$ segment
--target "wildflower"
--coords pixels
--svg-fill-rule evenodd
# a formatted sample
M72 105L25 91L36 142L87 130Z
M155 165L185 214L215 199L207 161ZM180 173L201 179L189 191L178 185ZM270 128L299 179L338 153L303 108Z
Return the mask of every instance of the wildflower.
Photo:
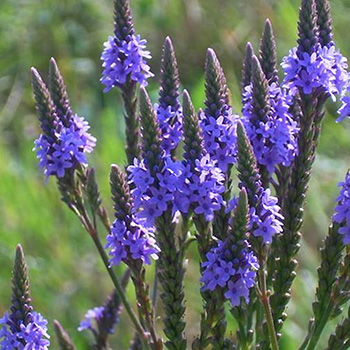
M62 178L68 169L74 169L79 164L87 164L86 153L91 153L96 143L96 139L90 135L87 131L89 127L85 119L74 114L69 120L67 127L61 122L57 122L53 137L42 133L35 141L35 145L34 149L37 153L37 157L39 160L39 165L43 170L44 174L48 177L53 175Z
M0 319L0 349L3 350L47 350L50 343L49 339L50 337L47 332L47 321L41 315L33 310L29 293L29 287L28 270L26 265L22 248L18 246L16 251L16 255L12 283L12 299L11 314L5 312L4 316Z
M34 142L35 146L33 150L36 151L40 166L47 177L52 176L63 178L68 170L73 170L80 164L87 164L86 154L92 152L97 140L87 132L90 127L85 119L72 112L63 80L55 61L51 58L50 65L50 93L36 69L32 68L32 82L37 109L41 123L42 132Z
M204 269L201 279L203 285L202 290L209 290L213 291L217 288L222 288L226 299L230 300L232 306L239 306L242 297L248 304L249 300L249 290L255 285L256 272L259 266L256 258L253 253L249 250L249 246L247 242L245 242L245 248L240 250L238 249L236 245L230 245L228 242L218 241L215 247L210 250L206 256L207 260L201 264Z
M113 196L116 220L115 218L111 228L110 233L107 237L107 241L106 248L110 249L109 253L111 257L110 262L111 265L119 265L122 260L127 264L131 265L135 261L139 260L146 264L151 264L151 258L157 259L157 254L159 251L154 238L154 230L151 224L158 209L155 205L148 208L148 212L143 211L141 215L135 215L134 204L126 178L120 168L113 164L111 174L111 185Z
M278 164L285 166L289 166L297 153L297 140L296 136L298 132L297 123L293 120L289 111L291 100L290 96L275 83L268 84L269 114L264 114L264 119L261 121L254 111L253 102L253 86L250 85L245 88L244 97L244 104L242 112L243 116L243 122L246 128L247 133L252 145L258 164L265 165L271 175Z
M104 49L101 56L103 70L102 77L100 80L105 87L104 92L109 92L114 86L121 87L126 83L129 78L143 86L147 86L147 79L153 76L147 63L146 60L151 58L150 52L146 50L146 40L140 38L140 36L132 34L121 40L116 37L109 36L108 40L104 44Z

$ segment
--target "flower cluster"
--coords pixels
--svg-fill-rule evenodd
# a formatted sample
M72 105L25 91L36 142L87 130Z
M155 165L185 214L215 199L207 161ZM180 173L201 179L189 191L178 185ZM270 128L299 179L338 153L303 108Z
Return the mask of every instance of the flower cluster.
M254 236L258 237L262 237L265 244L269 244L272 242L273 236L281 232L282 232L283 225L282 223L283 217L280 213L281 209L278 204L278 199L270 194L270 189L263 190L261 187L261 194L257 203L257 209L251 207L249 212L250 220L250 230L252 230ZM237 207L238 201L238 197L233 197L228 203L226 210L227 214L232 211ZM232 221L232 218L229 219Z
M281 164L284 166L289 166L297 153L297 140L296 135L298 131L297 124L292 118L289 110L292 100L291 96L279 87L275 82L268 85L268 89L270 108L270 113L265 116L265 120L260 120L254 115L252 103L252 84L246 86L243 96L243 107L242 112L243 116L242 120L251 143L258 163L265 166L271 175L274 172L276 165Z
M119 322L119 320L121 309L120 307L113 310L107 310L108 307L104 306L96 307L87 311L84 318L81 322L79 327L77 331L90 330L97 333L99 333L100 328L103 332L111 334L114 332L114 328L115 324ZM114 317L110 321L109 318ZM108 326L107 330L104 326Z
M210 157L208 153L195 161L195 166L192 170L189 164L185 161L182 162L182 170L175 195L175 202L181 212L187 214L190 208L198 215L203 215L207 221L211 221L214 217L214 212L220 209L223 204L223 200L221 194L225 191L224 182L224 175L221 170Z
M125 219L115 219L111 228L111 232L107 237L107 243L106 248L111 248L109 253L111 257L110 262L111 265L119 265L122 260L127 263L133 260L141 259L143 263L148 264L152 263L151 262L150 258L157 259L157 254L159 250L153 237L154 232L152 228L147 228L143 225L137 222L131 216L125 216Z
M236 245L228 246L227 242L218 241L216 246L209 251L206 256L207 260L202 263L203 272L200 281L204 284L202 288L203 291L208 290L212 291L219 287L224 292L224 296L230 301L232 306L239 306L242 297L247 302L249 302L249 290L255 285L256 273L259 267L257 260L252 251L249 250L249 246L247 242L245 244L245 248L238 251Z
M335 47L334 43L323 47L318 43L311 54L306 52L300 52L296 47L289 51L289 55L284 58L282 64L285 74L284 84L290 89L297 88L307 95L319 89L323 92L327 93L334 101L336 95L340 95L348 84L347 61Z
M350 244L350 172L348 172L344 182L338 183L341 188L340 194L337 198L338 203L335 209L335 213L333 217L334 221L342 225L339 230L340 234L344 235L343 240L344 244Z
M231 107L225 105L217 115L213 116L206 112L202 112L200 116L201 127L203 131L204 141L205 147L213 160L217 162L218 167L225 173L235 161L236 151L236 124L238 117L237 115L233 114Z
M46 176L54 175L60 178L64 177L66 170L76 167L78 163L83 164L87 163L85 153L91 153L96 143L96 139L88 133L89 127L88 123L81 117L74 114L70 118L66 124L61 121L57 122L53 131L52 135L42 134L35 140L35 145L34 149L37 153L37 157L39 160L39 164Z
M150 52L146 50L146 40L141 39L139 35L128 35L125 40L120 40L116 37L109 37L107 41L104 44L104 49L101 56L103 70L101 82L105 87L104 92L107 92L116 86L121 87L125 84L128 78L144 86L147 86L147 79L153 76L147 63L146 60L151 58Z
M15 349L20 350L47 350L50 343L48 339L50 338L47 332L47 321L39 313L33 312L30 315L30 319L26 323L22 322L20 325L15 325L8 314L9 313L5 313L3 318L0 319L0 324L2 327L0 330L0 346L1 350L11 350Z
M178 162L172 161L170 157L165 158L163 167L152 175L150 170L145 164L144 160L138 161L136 158L133 165L128 167L130 183L132 183L134 187L131 192L133 196L135 207L141 210L136 213L137 217L148 227L153 226L156 218L162 215L168 208L168 204L174 200L174 195L178 181L178 179L181 174L181 164Z
M152 226L156 218L162 215L168 208L169 201L173 204L172 207L173 213L179 211L185 214L189 212L190 208L197 214L203 214L208 222L214 218L214 211L220 209L222 202L221 194L224 190L224 175L208 155L196 160L194 169L185 161L173 161L169 156L165 160L163 170L156 174L156 177L152 177L150 170L146 167L144 161L139 161L135 160L134 165L129 167L130 175L130 181L135 187L132 191L136 207L141 209L136 215L148 226Z
M173 107L168 105L163 106L162 104L154 106L157 113L157 117L162 137L162 149L168 154L177 147L182 138L182 111L180 106Z
M282 232L283 226L282 221L283 217L280 213L281 209L278 204L278 199L270 194L270 189L263 190L261 187L261 193L257 202L257 205L255 209L251 211L251 224L252 222L253 235L257 237L262 237L264 243L269 244L272 242L273 236L281 232Z
M82 320L79 327L78 326L78 331L89 330L95 329L94 324L95 321L97 325L98 324L100 319L101 319L104 309L103 307L95 307L95 308L88 310L85 315L84 320ZM112 330L108 330L108 333L112 333L114 331Z

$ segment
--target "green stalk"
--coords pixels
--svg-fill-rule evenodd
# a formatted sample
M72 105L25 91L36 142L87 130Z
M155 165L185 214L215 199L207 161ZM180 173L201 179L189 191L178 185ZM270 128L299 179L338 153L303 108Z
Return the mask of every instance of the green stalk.
M272 312L269 300L269 294L267 290L266 275L266 273L264 265L260 267L259 272L260 290L258 290L258 294L265 313L266 321L270 338L272 350L279 350L279 347L275 328L273 319Z
M77 193L76 199L79 206L81 210L77 208L76 212L84 227L87 231L93 240L103 262L111 279L116 290L122 302L125 309L134 325L136 330L140 336L143 346L145 350L150 350L149 344L144 332L143 328L132 309L128 300L124 293L122 288L114 272L110 266L109 263L108 257L103 246L102 245L95 228L92 224L88 215L85 208L84 204Z
M244 326L245 325L238 321L239 331L240 337L239 335L240 344L239 342L241 350L249 350L248 343L247 345L246 331Z

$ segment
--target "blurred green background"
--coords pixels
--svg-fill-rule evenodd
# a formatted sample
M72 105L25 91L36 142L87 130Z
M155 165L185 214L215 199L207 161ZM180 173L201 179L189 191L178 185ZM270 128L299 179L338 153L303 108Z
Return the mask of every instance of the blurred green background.
M53 178L45 186L32 149L34 140L39 132L29 80L29 69L33 65L46 77L50 56L55 57L66 80L72 105L76 112L90 120L93 135L98 138L98 144L89 162L96 168L105 204L112 215L108 182L109 167L111 163L123 164L125 159L123 150L124 134L121 99L117 89L105 95L99 82L101 72L100 55L103 43L113 30L112 2L108 0L0 0L0 314L9 308L11 271L15 245L20 242L25 250L30 271L34 307L52 322L55 317L70 331L79 349L87 349L90 339L89 334L78 333L76 329L86 310L101 305L112 287L92 243L74 216L61 202ZM239 83L242 59L247 41L251 41L256 49L265 19L270 18L273 24L278 44L278 54L281 59L295 43L299 0L131 0L137 33L147 39L153 55L151 66L154 73L158 75L162 43L166 35L172 36L178 59L182 84L191 92L197 107L201 106L204 98L203 85L203 65L207 47L213 47L218 54L228 78L234 110L240 112ZM310 315L316 277L315 271L319 261L318 249L327 229L337 191L336 183L342 180L350 163L350 123L346 121L339 124L335 123L337 105L329 103L307 204L303 244L299 259L301 263L287 322L282 350L293 350L303 337ZM189 340L198 332L201 306L198 294L196 251L191 249L186 282L186 296L191 310L187 314ZM333 0L332 4L336 42L344 55L350 58L350 0ZM122 320L113 338L114 349L126 349L131 336L130 327L126 316ZM156 78L150 83L149 89L155 100L157 91ZM52 339L52 349L56 349L56 341ZM233 320L229 317L230 328L234 327ZM132 287L128 296L133 300Z

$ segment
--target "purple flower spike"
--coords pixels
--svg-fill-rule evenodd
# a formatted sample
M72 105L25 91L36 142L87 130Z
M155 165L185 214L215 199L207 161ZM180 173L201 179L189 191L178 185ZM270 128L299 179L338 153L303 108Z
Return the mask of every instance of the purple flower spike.
M335 47L334 45L321 47L318 43L311 54L306 52L302 53L302 57L298 56L298 51L296 47L290 51L288 56L284 57L282 64L285 74L284 85L294 91L293 88L297 88L307 95L319 90L325 93L335 101L336 95L341 95L344 89L348 84L349 77L347 71L348 66L347 61Z
M121 87L126 83L129 78L143 86L147 86L147 79L153 76L147 63L146 60L151 58L150 52L146 50L146 40L141 39L139 35L129 35L123 40L119 40L115 37L109 37L107 42L104 43L104 49L101 56L103 70L101 82L105 87L104 92L107 92L116 86Z
M82 320L79 327L78 326L78 331L80 332L84 330L92 330L94 327L94 322L98 322L102 315L104 308L102 307L94 307L96 308L87 311L85 315L84 320Z
M36 151L39 161L39 165L43 170L44 174L48 177L53 175L60 178L64 177L67 169L75 168L79 164L87 164L86 153L91 153L96 143L96 139L88 133L89 126L85 119L76 115L72 115L68 122L69 123L67 127L60 122L58 124L55 133L55 138L42 134L35 140L35 146L33 150Z
M206 149L214 161L217 161L218 165L223 172L227 172L230 166L235 163L236 151L236 123L238 119L237 115L233 114L231 106L225 106L215 118L202 112L200 115L200 121L203 132L204 140L204 144Z
M252 99L252 85L247 86L243 95L243 122L252 145L258 164L265 166L271 175L274 172L277 165L290 166L290 165L297 153L297 136L298 130L297 123L293 120L289 111L291 100L291 96L285 91L280 88L275 82L268 86L268 92L270 107L270 113L265 116L265 120L258 120L253 112Z
M13 332L10 320L6 312L4 316L0 321L0 325L3 327L0 330L0 348L3 350L11 350L15 349L32 350L49 350L48 346L50 345L49 339L50 337L47 333L47 321L38 313L32 312L31 316L31 321L27 323L21 323L19 332Z
M238 251L235 245L230 246L228 242L218 241L216 246L207 253L207 261L203 262L202 266L204 270L201 279L203 284L202 291L209 290L213 291L217 288L222 288L226 299L230 300L232 307L239 305L242 297L248 304L249 300L249 290L255 285L256 272L259 267L257 259L249 249L248 243L245 243L246 248Z
M121 261L129 265L133 265L135 260L140 260L146 264L151 264L151 258L156 259L159 252L159 248L156 244L154 237L154 231L152 224L156 215L161 212L158 208L156 204L152 204L135 214L134 204L131 196L129 187L126 180L126 176L118 166L112 164L112 169L110 177L114 203L115 213L116 218L112 225L110 233L107 237L107 243L106 248L110 249L109 255L111 256L110 265L119 265ZM144 169L140 169L135 162L131 168L138 174L144 173ZM155 196L158 197L165 194L160 190Z

